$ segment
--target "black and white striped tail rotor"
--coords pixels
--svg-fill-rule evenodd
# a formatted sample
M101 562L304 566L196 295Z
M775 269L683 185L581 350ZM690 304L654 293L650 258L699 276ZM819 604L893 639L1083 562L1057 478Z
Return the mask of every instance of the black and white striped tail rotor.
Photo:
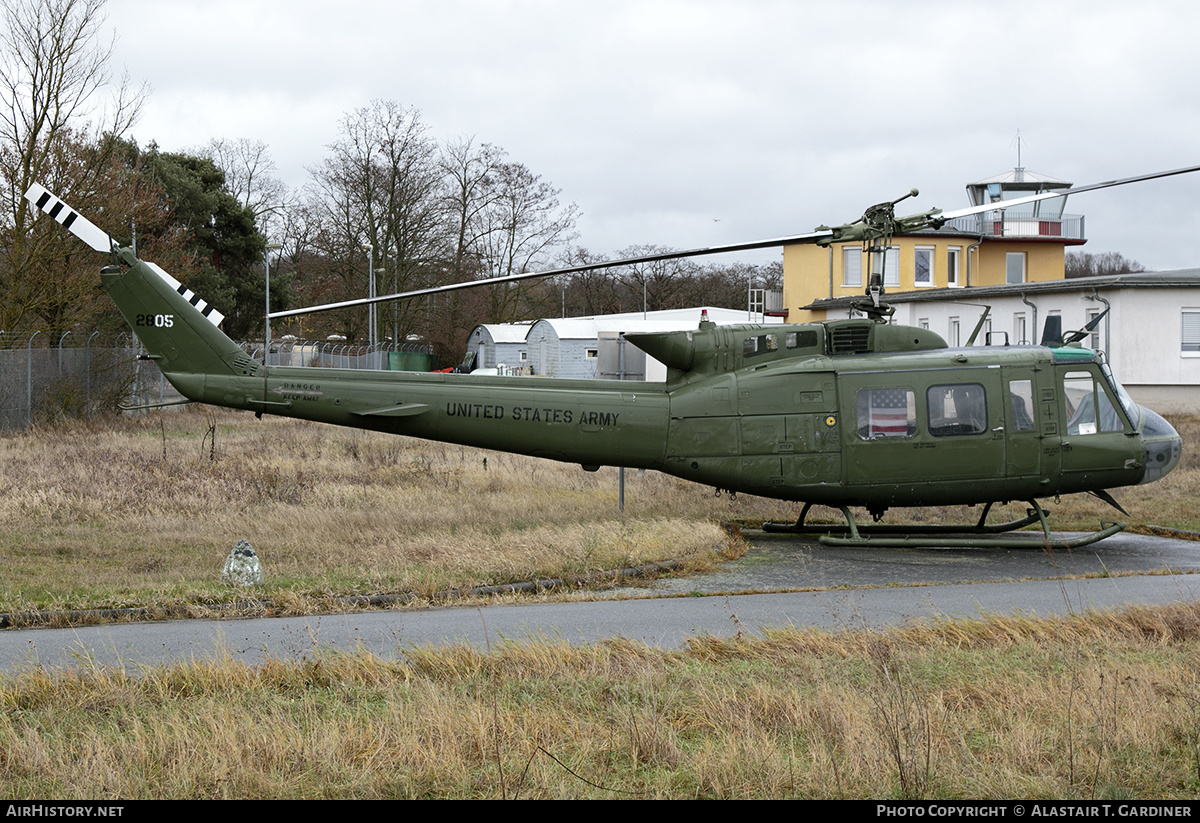
M110 253L117 245L107 233L80 215L63 201L39 184L33 183L24 195L27 200L37 208L52 218L96 251Z

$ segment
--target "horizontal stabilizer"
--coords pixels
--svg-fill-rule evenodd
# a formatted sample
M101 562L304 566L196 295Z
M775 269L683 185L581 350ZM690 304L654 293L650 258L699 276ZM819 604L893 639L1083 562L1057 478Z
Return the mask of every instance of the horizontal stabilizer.
M358 416L397 417L403 417L419 415L429 410L430 407L426 404L418 403L412 403L357 412L353 413Z
M36 207L54 219L73 234L95 250L106 253L111 252L116 245L108 234L82 216L39 184L34 183L25 194L25 198Z

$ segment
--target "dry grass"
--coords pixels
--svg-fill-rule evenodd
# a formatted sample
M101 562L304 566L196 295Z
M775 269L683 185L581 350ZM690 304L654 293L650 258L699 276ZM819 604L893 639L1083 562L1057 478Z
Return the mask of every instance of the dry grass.
M273 662L255 669L230 660L147 670L134 677L115 669L33 670L0 679L0 782L9 798L319 798L828 797L923 798L1194 799L1200 788L1200 606L1194 604L1063 619L995 618L866 633L789 629L734 639L698 638L683 652L661 652L623 639L584 649L556 641L498 645L486 653L465 647L407 650L403 663L385 662L364 655L320 654L302 663Z
M0 611L221 604L234 596L218 580L223 560L239 539L248 539L263 560L268 585L255 594L292 611L320 610L335 595L410 592L426 598L441 590L543 578L566 577L681 557L712 563L728 541L716 518L748 514L764 517L788 508L751 498L714 500L711 490L649 472L644 478L628 472L625 513L617 510L616 469L587 474L577 466L282 419L255 421L251 415L187 412L88 425L70 424L0 437L0 548L9 572L0 584Z
M1187 605L1049 620L1014 617L926 624L882 633L779 630L737 639L695 638L683 652L661 652L622 639L585 649L551 641L474 648L408 649L401 663L316 650L309 661L248 667L230 659L131 672L83 665L61 672L33 668L0 679L0 784L11 798L561 797L1195 798L1200 783L1200 606ZM437 589L581 572L698 552L715 562L714 545L732 546L714 519L793 519L797 507L751 498L713 498L710 490L657 475L629 479L626 513L616 513L615 471L592 476L570 466L288 421L187 413L96 426L73 425L0 437L0 548L9 568L0 593L0 610L214 602L232 596L215 579L225 553L244 536L262 553L270 581L263 594L293 611L324 609L332 594ZM1165 481L1119 495L1138 521L1196 530L1196 455ZM1055 508L1059 526L1110 517L1102 504L1076 498ZM1200 424L1175 421L1191 443Z

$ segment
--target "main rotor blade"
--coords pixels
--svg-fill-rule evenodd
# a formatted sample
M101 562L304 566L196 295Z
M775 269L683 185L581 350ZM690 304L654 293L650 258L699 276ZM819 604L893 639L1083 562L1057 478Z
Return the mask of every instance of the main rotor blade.
M670 252L576 266L445 285L368 298L364 298L272 313L267 316L272 319L283 318L465 289L559 275L580 273L619 266L804 243L812 243L844 237L845 230L852 228L853 224L833 229L821 229L805 234L754 242ZM939 225L956 218L1005 209L1052 198L1193 172L1200 171L1200 164L1188 167L1053 191L947 212L937 210L899 219L898 223L910 222L917 227Z
M1200 164L1173 170L1160 172L1064 189L1048 191L1033 195L947 212L942 212L936 215L937 220L948 220L990 211L1002 210L1055 197L1059 197L1159 178L1200 171Z
M751 250L818 241L833 236L833 229L822 229L806 234L752 242L710 247L681 251L673 251L543 271L524 273L426 288L370 298L365 298L271 313L267 315L272 319L282 318L433 294L483 286L506 283L529 279L587 272L607 268L690 257Z

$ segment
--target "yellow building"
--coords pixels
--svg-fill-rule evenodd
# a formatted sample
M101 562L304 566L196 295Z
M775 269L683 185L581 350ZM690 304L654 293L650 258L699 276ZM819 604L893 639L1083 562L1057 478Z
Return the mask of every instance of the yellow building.
M893 292L1039 282L1065 278L1065 247L1084 244L1083 216L1063 214L1066 196L1005 209L1002 201L1069 187L1071 183L1018 169L966 186L972 205L995 203L998 209L952 221L942 228L892 238L885 256L884 288ZM783 302L788 322L807 322L827 319L825 310L807 308L818 299L862 296L868 281L868 258L859 242L827 245L794 245L783 248Z

